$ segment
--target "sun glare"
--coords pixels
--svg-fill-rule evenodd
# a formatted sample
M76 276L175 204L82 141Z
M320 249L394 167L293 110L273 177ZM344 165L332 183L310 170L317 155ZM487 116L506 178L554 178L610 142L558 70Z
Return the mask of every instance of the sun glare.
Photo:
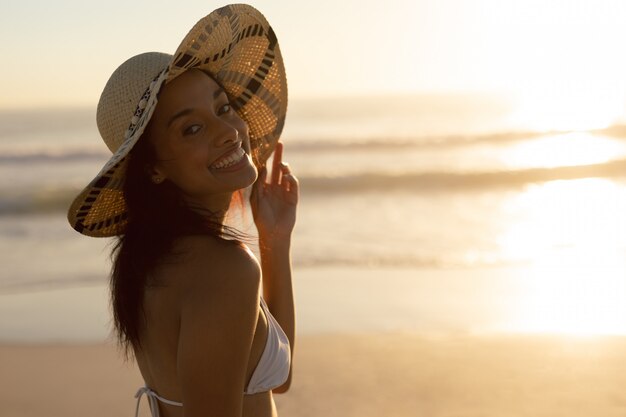
M526 192L510 200L506 210L515 220L500 240L501 249L508 258L531 263L529 276L525 280L516 314L510 325L514 331L584 335L607 334L626 334L626 278L626 264L623 237L626 232L626 190L624 186L600 178L568 181L556 181L529 188Z
M500 37L492 37L508 60L500 54L497 59L512 63L507 66L496 61L493 65L504 65L492 77L517 95L518 107L512 118L520 127L543 131L566 131L604 128L614 123L624 112L624 102L626 57L618 52L625 32L623 22L626 6L622 0L602 0L586 2L566 0L537 0L519 1L481 0L490 5L490 21L494 28L498 28Z
M551 168L562 166L573 166L603 163L621 157L626 157L626 143L617 140L584 132L573 132L565 134L552 135L522 142L503 151L501 157L504 163L511 168L532 168L536 167Z
M535 86L535 90L541 90L537 93L525 92L520 94L519 105L511 117L514 124L533 130L544 131L577 131L606 128L617 121L622 116L624 109L623 99L617 90L609 93L600 88L596 90L573 86L566 88L555 88L549 85L542 86Z
M518 329L524 331L546 333L563 333L577 335L626 334L626 307L623 299L626 292L626 284L624 280L626 269L618 251L589 245L585 247L560 250L546 258L537 260L532 268L525 296L525 303Z

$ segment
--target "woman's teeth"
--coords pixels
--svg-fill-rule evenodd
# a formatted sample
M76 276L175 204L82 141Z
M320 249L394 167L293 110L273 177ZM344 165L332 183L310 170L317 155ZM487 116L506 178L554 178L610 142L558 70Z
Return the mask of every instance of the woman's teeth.
M240 147L231 153L217 161L210 166L211 169L221 169L226 168L233 165L241 160L245 156L245 151Z

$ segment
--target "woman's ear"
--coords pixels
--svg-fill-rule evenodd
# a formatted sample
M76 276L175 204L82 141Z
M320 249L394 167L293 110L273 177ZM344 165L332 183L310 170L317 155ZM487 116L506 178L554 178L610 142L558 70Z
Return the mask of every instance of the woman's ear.
M154 166L148 165L145 166L145 171L146 173L154 184L159 184L163 182L166 178L164 174L161 171L161 170Z

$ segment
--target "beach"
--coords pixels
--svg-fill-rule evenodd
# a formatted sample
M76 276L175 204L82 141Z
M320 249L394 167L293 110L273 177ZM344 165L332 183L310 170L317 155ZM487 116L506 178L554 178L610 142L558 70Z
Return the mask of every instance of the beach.
M395 416L454 417L487 416L604 417L623 416L626 412L626 395L622 388L626 382L626 337L609 337L589 339L546 336L464 336L430 337L399 333L346 335L332 334L304 336L298 339L295 353L293 385L288 393L274 395L280 417L342 416L346 417ZM17 345L0 345L0 399L2 416L51 416L88 415L96 417L132 415L135 405L133 395L142 382L134 365L123 363L113 343L100 344L50 345L27 346ZM147 404L144 399L141 416L149 416Z
M586 335L626 335L625 308L621 298L626 284L622 278L622 267L606 268L565 264L558 266L551 264L541 268L520 266L481 268L401 268L354 266L294 267L293 282L297 313L297 331L299 335L404 333L430 336L478 336L516 333L523 334L560 333ZM96 343L110 339L111 320L108 288L103 279L94 284L42 287L36 290L0 293L0 343L21 344L73 344ZM551 285L547 277L561 285ZM601 273L602 281L594 277Z
M339 416L495 416L623 416L626 411L626 336L582 336L507 332L507 328L516 328L516 296L523 299L524 285L531 277L530 271L518 268L469 270L432 270L337 267L329 268L302 268L294 270L298 331L295 351L293 384L289 393L274 395L280 417ZM135 405L134 394L143 383L134 363L125 363L109 335L110 323L105 285L6 295L0 304L0 334L14 334L14 340L0 342L0 392L1 416L133 415ZM149 416L146 402L142 404L143 416Z

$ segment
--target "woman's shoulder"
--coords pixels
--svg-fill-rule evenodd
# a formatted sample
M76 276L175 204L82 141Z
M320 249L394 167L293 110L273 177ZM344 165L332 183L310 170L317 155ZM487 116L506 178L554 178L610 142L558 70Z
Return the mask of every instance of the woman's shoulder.
M204 288L214 291L219 288L229 287L231 284L240 287L244 285L258 286L260 281L260 266L254 254L242 243L220 239L209 236L196 235L181 237L174 242L173 250L178 261L173 264L177 274L176 281L184 288L194 290Z
M246 245L237 241L231 241L205 235L191 235L181 237L174 241L173 249L174 253L180 254L188 260L195 261L208 261L213 262L221 260L227 261L231 260L246 264L250 263L257 265L259 264L254 255Z

